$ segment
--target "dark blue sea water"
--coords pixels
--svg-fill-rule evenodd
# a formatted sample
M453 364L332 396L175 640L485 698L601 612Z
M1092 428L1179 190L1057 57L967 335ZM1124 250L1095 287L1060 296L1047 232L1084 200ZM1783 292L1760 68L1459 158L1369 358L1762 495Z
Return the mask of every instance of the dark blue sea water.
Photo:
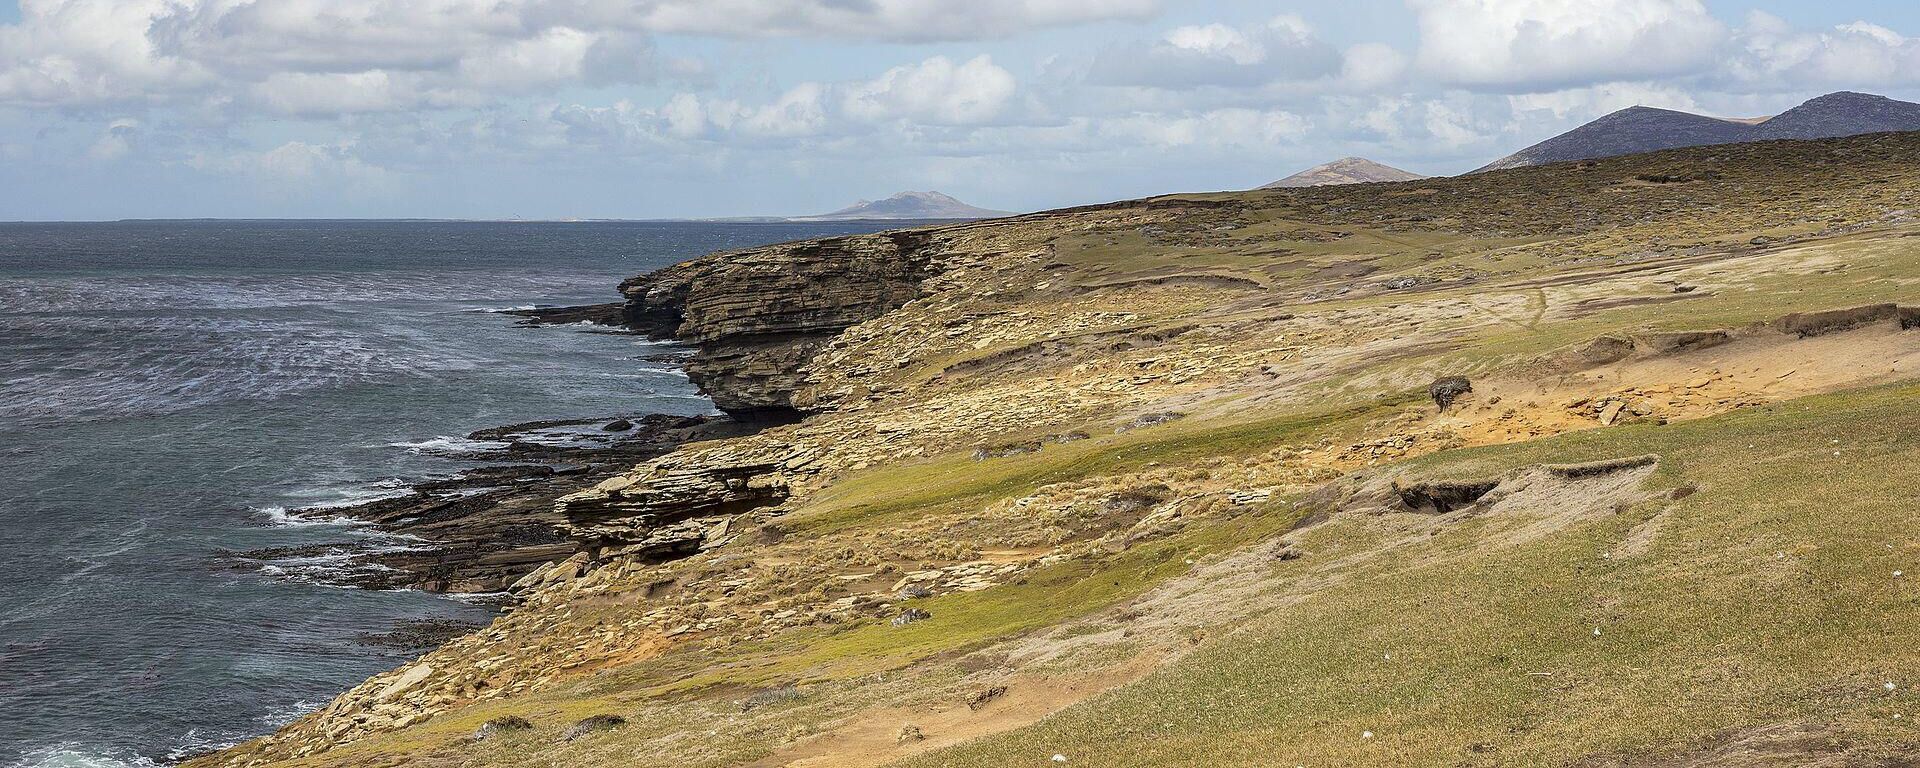
M540 419L654 412L701 413L711 408L677 372L633 359L649 353L646 341L579 328L522 329L489 309L612 301L620 279L715 249L880 228L872 224L316 222L131 222L87 224L0 224L0 766L143 765L264 733L410 654L357 641L411 619L488 617L488 609L421 593L357 591L289 581L264 572L219 568L220 551L312 543L371 534L337 526L290 526L277 510L367 498L407 478L451 474L464 466L419 447L480 428Z

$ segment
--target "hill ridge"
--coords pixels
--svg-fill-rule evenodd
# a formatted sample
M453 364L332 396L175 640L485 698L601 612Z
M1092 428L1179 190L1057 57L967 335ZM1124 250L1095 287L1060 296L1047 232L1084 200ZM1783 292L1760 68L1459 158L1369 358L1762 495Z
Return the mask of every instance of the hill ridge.
M1428 177L1380 163L1364 157L1349 156L1304 170L1279 180L1260 186L1259 189L1277 189L1343 185L1363 183L1398 182L1420 180Z
M1841 90L1817 97L1775 116L1758 120L1722 118L1675 110L1638 105L1616 111L1476 169L1473 173L1563 162L1594 159L1689 147L1786 139L1808 140L1895 131L1920 130L1920 104L1899 101L1884 96Z
M1011 212L984 208L968 204L939 191L910 191L901 192L879 200L860 200L850 206L824 214L790 217L794 221L813 221L895 219L912 220L996 218L1011 215Z

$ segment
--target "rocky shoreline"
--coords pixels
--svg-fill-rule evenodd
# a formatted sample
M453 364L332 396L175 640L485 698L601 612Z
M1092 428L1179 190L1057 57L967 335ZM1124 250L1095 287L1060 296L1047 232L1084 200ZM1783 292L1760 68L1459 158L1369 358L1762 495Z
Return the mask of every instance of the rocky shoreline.
M761 482L772 466L698 461L679 476L656 481L647 499L624 499L608 482L689 444L738 437L795 421L830 405L806 386L804 364L848 327L884 314L921 295L923 283L941 273L942 236L967 227L958 226L828 238L710 254L627 280L619 286L625 302L503 311L528 327L591 324L597 332L636 334L689 347L645 359L678 365L724 415L691 417L667 415L538 421L479 430L434 453L482 464L453 476L413 481L398 495L352 505L289 510L291 521L349 521L364 524L375 534L335 543L220 553L218 560L236 569L267 570L303 580L364 589L411 589L512 603L515 593L581 574L608 558L666 561L699 551L738 512L778 503L788 495L783 486Z
M415 589L436 593L479 595L507 592L517 580L547 563L567 558L580 549L553 508L556 499L583 490L686 443L744 434L752 428L726 417L653 414L636 418L543 421L474 431L465 438L483 449L444 451L442 455L486 463L453 476L416 481L400 495L347 506L289 510L289 520L345 520L364 524L379 535L343 542L223 553L222 559L237 568L284 570L285 564L331 560L329 567L302 572L301 577L334 585L373 589Z
M478 464L452 476L409 480L397 494L354 504L291 509L284 513L290 523L346 522L364 526L356 535L336 542L218 553L216 561L235 570L263 571L290 579L372 590L412 589L510 604L512 587L532 572L581 552L582 543L569 535L566 518L556 511L556 502L686 444L749 434L760 426L723 415L648 415L534 421L477 430L430 452L443 457ZM625 304L613 304L502 311L527 327L591 324L608 333L635 334L625 323ZM429 633L405 630L410 645L429 647L461 633L440 627ZM682 364L690 352L676 350L640 358L652 362ZM429 635L440 640L422 645L418 638Z

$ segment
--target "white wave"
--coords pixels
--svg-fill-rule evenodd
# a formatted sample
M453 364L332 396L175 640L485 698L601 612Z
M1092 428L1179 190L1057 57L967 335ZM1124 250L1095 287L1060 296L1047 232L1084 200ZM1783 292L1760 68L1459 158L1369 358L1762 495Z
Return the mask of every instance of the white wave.
M176 745L164 756L168 764L176 763L190 757L236 746L244 741L244 738L233 738L217 739L202 735L198 729L191 729L176 741Z
M324 514L330 510L343 509L374 502L408 497L414 493L412 485L400 479L378 481L369 487L327 488L305 488L296 490L287 495L295 499L320 497L320 500L298 503L294 509L281 505L254 507L254 511L266 517L270 527L341 527L352 528L368 525L365 521L341 514Z
M157 768L160 764L150 759L138 756L120 757L85 751L74 745L63 744L29 752L9 768Z
M418 441L388 443L393 447L405 448L409 453L428 454L493 452L507 449L511 444L507 442L497 441L475 440L462 437L438 436L430 439Z
M496 592L468 593L444 593L442 597L458 602L477 605L489 605L512 594L506 591Z
M291 703L272 707L264 714L256 718L257 721L271 728L278 728L286 725L318 709L324 702L318 703L306 700L301 700Z
M365 525L365 522L341 515L316 515L306 514L295 516L286 507L280 506L255 507L255 511L266 516L270 527L302 528L307 527L353 527Z

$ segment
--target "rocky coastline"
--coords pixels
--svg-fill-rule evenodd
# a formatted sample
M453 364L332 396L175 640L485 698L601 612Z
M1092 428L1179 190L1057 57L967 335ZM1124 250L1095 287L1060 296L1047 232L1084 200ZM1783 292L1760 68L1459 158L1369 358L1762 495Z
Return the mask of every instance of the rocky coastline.
M240 570L265 569L327 584L380 590L407 589L458 595L504 594L522 577L547 563L573 556L579 549L553 511L553 500L593 485L686 443L743 434L752 428L722 416L681 416L653 414L640 417L545 421L474 431L465 438L486 450L444 452L447 456L481 463L454 476L415 481L397 495L352 505L289 510L286 517L296 521L348 521L363 524L379 534L350 541L223 553L220 560ZM323 568L289 570L286 564L329 559L346 561Z
M918 295L918 284L937 271L928 255L931 239L923 230L850 236L717 253L627 280L619 286L625 302L505 311L527 327L591 324L613 333L632 333L691 346L668 354L724 414L711 416L650 415L532 422L473 431L464 438L480 448L440 452L482 464L451 477L420 480L395 496L348 506L290 510L294 520L349 520L367 525L385 537L362 541L222 553L221 560L241 570L344 555L349 563L300 577L364 589L409 589L512 601L514 593L580 574L609 557L662 561L698 551L716 526L735 513L779 502L785 487L753 481L775 467L752 462L692 467L675 482L657 483L645 502L590 503L596 489L647 462L690 444L735 437L799 420L810 401L795 399L804 381L803 365L840 331L898 307Z
M1048 728L1065 709L1135 681L1171 679L1194 690L1195 712L1220 699L1220 679L1182 664L1216 650L1271 659L1277 675L1332 659L1384 659L1373 634L1312 632L1366 605L1434 606L1433 627L1461 608L1514 599L1513 580L1562 566L1664 555L1649 547L1651 526L1698 522L1662 511L1669 501L1737 498L1768 424L1804 424L1808 407L1862 423L1844 399L1786 406L1810 395L1848 397L1876 410L1911 390L1850 390L1910 377L1914 136L1695 150L1408 185L1176 196L981 222L724 251L636 277L621 285L625 301L581 311L544 310L528 322L609 324L687 345L687 374L740 431L727 440L685 439L620 471L570 477L528 497L551 548L529 552L506 587L514 608L487 625L374 677L276 733L189 764L599 765L637 757L683 765L881 764ZM1896 443L1820 433L1794 449L1808 463ZM1695 175L1697 167L1719 174L1670 197L1615 194L1648 174ZM1735 512L1684 541L1727 541L1781 518ZM1539 609L1556 615L1588 596L1556 579L1534 584ZM1486 597L1462 598L1451 579L1464 564L1485 572ZM1490 614L1501 634L1449 641L1468 649L1536 631ZM1338 668L1353 688L1377 683L1378 662ZM1784 173L1798 181L1790 212L1767 184ZM1583 647L1606 617L1566 621ZM1310 614L1283 644L1269 622ZM1117 715L1153 734L1161 711ZM1265 700L1320 690L1318 674ZM1592 548L1600 526L1623 541L1613 550ZM1825 683L1781 686L1783 702ZM1693 616L1696 602L1675 600L1670 616ZM961 764L1006 765L1006 751ZM1344 720L1335 749L1363 726ZM1868 510L1886 524L1906 507ZM1809 526L1809 541L1845 526Z

